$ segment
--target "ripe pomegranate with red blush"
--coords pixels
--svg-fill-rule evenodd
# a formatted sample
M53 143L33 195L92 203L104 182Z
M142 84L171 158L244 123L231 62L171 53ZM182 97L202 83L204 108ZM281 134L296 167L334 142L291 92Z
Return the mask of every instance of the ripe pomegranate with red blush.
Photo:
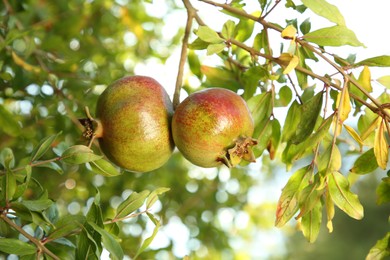
M253 119L245 101L239 95L232 91L220 88L209 88L190 95L177 106L172 121L172 134L175 144L184 157L194 164L205 168L218 166L224 164L229 167L233 167L239 163L243 159L252 162L255 160L251 147L258 142L251 138L254 130L254 124Z

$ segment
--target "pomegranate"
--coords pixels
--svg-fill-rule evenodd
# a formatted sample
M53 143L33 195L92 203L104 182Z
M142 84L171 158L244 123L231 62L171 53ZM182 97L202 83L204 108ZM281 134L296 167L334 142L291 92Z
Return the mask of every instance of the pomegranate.
M89 125L84 133L89 139L97 138L101 149L108 159L120 167L135 172L147 172L158 168L164 164L171 156L174 146L170 130L171 126L171 120L173 113L173 106L166 91L157 81L152 78L144 76L128 76L118 80L106 88L104 92L99 97L96 109L96 113L97 119L93 119L89 116L89 120L84 121L84 125Z
M251 147L258 142L251 138L254 130L254 122L245 101L238 95L234 92L226 89L218 88L209 88L190 95L177 106L172 121L172 133L175 144L184 157L194 164L205 168L218 166L224 164L229 167L235 166L243 159L252 162L255 160Z

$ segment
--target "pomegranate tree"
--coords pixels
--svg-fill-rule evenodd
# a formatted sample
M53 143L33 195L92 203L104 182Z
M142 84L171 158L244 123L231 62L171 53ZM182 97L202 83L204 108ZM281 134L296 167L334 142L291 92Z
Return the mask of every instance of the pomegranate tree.
M244 100L234 92L226 89L218 88L210 88L191 94L176 107L172 122L172 133L175 144L185 158L194 164L203 167L214 167L223 164L229 167L235 166L243 159L252 162L255 160L251 147L257 143L252 137L254 129L254 123L250 112Z
M165 90L157 81L152 78L144 76L129 76L118 80L106 88L104 92L99 97L96 109L96 113L97 119L93 119L87 120L84 124L92 127L88 127L85 133L90 139L98 138L100 147L109 160L121 167L128 170L138 172L148 172L160 167L169 159L173 151L174 145L171 135L171 120L173 113L173 107L168 95Z

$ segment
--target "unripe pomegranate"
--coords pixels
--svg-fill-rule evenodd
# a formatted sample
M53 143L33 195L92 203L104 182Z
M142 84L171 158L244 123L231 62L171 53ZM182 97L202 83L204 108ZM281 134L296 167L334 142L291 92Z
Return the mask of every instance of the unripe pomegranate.
M123 168L131 171L140 172L148 172L160 167L170 158L174 147L170 129L173 112L173 107L169 97L165 90L157 81L152 78L144 76L129 76L118 80L106 88L104 92L99 97L96 109L96 113L97 119L93 119L97 125L92 136L98 138L101 149L110 161Z
M229 167L237 165L243 159L249 161L255 161L251 147L258 142L251 138L254 130L254 123L249 110L244 100L234 92L226 89L218 88L210 88L189 95L185 100L177 106L172 121L172 133L175 144L184 157L194 164L203 167L213 167L221 165L222 163Z

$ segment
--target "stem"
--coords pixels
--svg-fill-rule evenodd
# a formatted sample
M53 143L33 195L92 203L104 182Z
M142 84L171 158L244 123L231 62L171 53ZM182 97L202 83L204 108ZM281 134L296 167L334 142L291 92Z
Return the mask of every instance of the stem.
M187 20L183 40L179 64L178 74L177 76L175 90L173 98L173 106L175 110L177 106L180 102L180 92L183 82L184 65L185 65L187 57L188 42L190 33L191 33L192 23L196 13L196 9L194 9L189 0L183 0L183 2L186 8L187 12Z
M32 167L34 167L50 163L51 162L60 161L58 160L64 159L60 156L50 159L41 161L31 162L28 165ZM26 166L22 166L14 169L12 169L12 172L17 172L25 169ZM3 171L0 171L0 176L5 174L7 172Z
M4 220L5 222L16 230L21 234L31 241L34 244L38 247L39 251L40 251L48 255L52 258L56 260L59 260L59 258L52 252L43 245L40 240L37 239L29 234L22 228L16 224L11 220L4 214L0 214L0 218Z

